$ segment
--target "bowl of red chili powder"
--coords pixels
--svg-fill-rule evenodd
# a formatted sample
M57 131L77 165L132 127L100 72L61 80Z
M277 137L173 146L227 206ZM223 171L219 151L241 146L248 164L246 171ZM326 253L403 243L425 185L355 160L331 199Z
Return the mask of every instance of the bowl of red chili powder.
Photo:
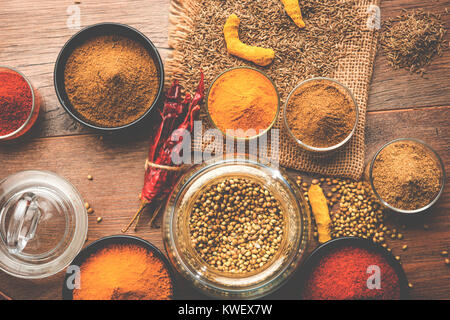
M408 295L408 282L403 269L399 263L390 252L369 240L355 237L345 237L328 241L315 249L299 270L303 273L300 278L301 298L307 300L395 300L406 299Z
M175 298L175 277L167 259L159 249L149 242L138 237L123 235L116 235L102 238L90 244L80 252L67 269L62 291L63 300L169 300Z
M19 137L26 133L34 124L38 117L40 106L39 102L31 84L21 72L8 67L0 66L0 141L5 140L11 140Z

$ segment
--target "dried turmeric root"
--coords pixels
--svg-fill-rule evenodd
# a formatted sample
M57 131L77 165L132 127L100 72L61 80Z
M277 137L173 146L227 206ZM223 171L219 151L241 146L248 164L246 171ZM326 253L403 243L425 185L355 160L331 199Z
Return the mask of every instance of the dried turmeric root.
M299 28L303 28L305 27L305 23L303 20L301 11L299 3L299 0L281 0L281 1L284 5L285 10L286 12L291 18L294 22Z
M227 47L227 51L231 54L261 66L266 66L270 64L273 60L275 56L275 52L271 49L247 45L241 42L239 38L239 27L240 21L236 14L231 14L228 18L224 26L223 30Z
M311 207L313 212L317 227L319 239L319 243L323 243L331 240L331 236L330 232L331 222L327 201L323 192L320 186L316 185L311 185L308 191L308 196Z

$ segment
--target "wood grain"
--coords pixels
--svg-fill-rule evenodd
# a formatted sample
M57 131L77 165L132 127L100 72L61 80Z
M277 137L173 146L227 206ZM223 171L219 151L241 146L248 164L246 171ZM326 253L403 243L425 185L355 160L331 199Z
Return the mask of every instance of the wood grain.
M373 78L369 94L368 111L397 109L404 107L412 107L435 106L449 105L450 101L450 90L448 89L450 81L450 51L447 44L442 56L434 59L431 65L427 69L427 74L423 77L409 72L403 69L395 70L389 65L381 50L379 50L375 61ZM422 8L426 11L438 13L442 14L442 19L447 30L450 28L450 14L446 13L446 9L450 10L450 1L446 0L434 1L428 1L382 0L381 5L381 12L383 20L397 16L401 14L403 9L409 10ZM450 34L448 31L444 39L448 45L450 39Z
M118 134L102 136L75 123L64 111L57 100L53 86L53 73L54 63L62 46L76 31L67 28L67 8L74 1L48 0L36 0L28 1L10 0L0 2L0 64L18 68L26 74L40 93L44 101L41 117L31 133L19 141L0 145L0 179L15 172L30 169L51 170L71 181L95 210L95 214L89 216L88 243L104 236L118 234L139 206L138 196L143 178L143 166L147 151L149 119L137 128ZM424 79L403 70L393 71L381 54L377 56L369 100L366 135L366 163L383 143L399 137L416 137L429 143L443 158L448 173L450 169L450 69L450 52L448 48L429 68L428 79ZM450 192L447 186L444 194L425 220L398 222L392 219L391 223L397 226L405 223L408 227L403 232L405 239L391 243L394 253L400 255L409 280L413 283L412 298L448 299L450 295L450 269L445 266L440 251L449 249L450 239L449 226ZM80 3L82 26L108 21L126 23L142 31L158 46L163 58L170 54L167 43L168 8L170 0L105 0L101 1L85 0ZM0 272L0 290L14 299L60 299L63 272L46 280L33 281L17 279ZM398 15L402 8L420 7L442 13L450 1L400 0L382 0L382 17ZM136 235L150 241L162 249L160 230L147 228L148 216L147 212ZM274 298L296 298L295 293L288 287L282 289ZM200 297L186 288L185 298L195 298ZM406 243L409 248L404 252L399 249ZM450 21L447 14L444 18L448 29ZM95 177L93 181L86 180L89 173ZM98 216L104 217L101 223L95 222ZM423 223L431 227L427 230L423 230Z
M73 5L74 1L48 0L37 0L27 1L27 10L23 10L23 0L0 1L0 64L18 68L28 77L44 99L41 117L33 132L33 136L55 136L90 133L91 131L74 121L63 109L57 100L53 86L53 69L58 54L64 44L76 31L67 27L68 14L67 9L69 5ZM450 80L450 50L446 49L442 57L436 59L430 67L426 79L402 70L394 70L390 67L382 54L378 54L375 64L373 80L369 97L368 111L375 110L386 110L404 107L440 106L450 104L450 91L448 87ZM171 53L167 43L168 12L169 0L104 0L100 2L92 0L87 0L78 5L81 11L81 27L102 22L118 22L127 24L140 30L154 42L164 59ZM383 18L391 17L400 13L402 8L413 8L422 7L430 11L443 12L449 5L450 1L404 0L383 0L381 9ZM450 26L450 15L445 15L446 26ZM450 40L450 34L447 32L447 41Z
M45 138L26 140L19 144L0 146L0 177L4 177L18 171L32 169L53 171L72 182L81 193L84 199L90 203L95 210L95 215L89 215L89 224L88 243L101 237L120 233L120 229L127 223L139 206L138 195L140 191L143 177L143 166L148 146L145 136L138 138L134 135L98 137L100 136L90 135ZM391 244L395 254L400 254L409 279L416 285L412 293L412 298L448 298L450 294L450 270L445 265L439 252L448 248L450 241L449 226L450 191L447 187L445 193L425 221L408 222L408 229L404 231L405 240ZM450 128L444 119L450 115L450 107L410 111L373 113L368 117L367 148L369 156L383 144L396 137L409 136L420 138L430 143L444 159L447 171L450 170L450 149ZM0 272L0 289L15 299L42 298L59 299L62 275L58 275L49 280L35 281L18 280ZM136 235L148 240L163 250L160 229L151 229L145 225L148 220L148 213L142 221ZM399 248L406 243L410 248L404 254ZM280 292L292 299L296 296L290 292ZM429 224L430 230L423 230L423 223ZM95 222L98 216L104 217L101 223ZM91 181L87 179L88 173L95 178ZM409 126L413 120L415 125L412 131Z

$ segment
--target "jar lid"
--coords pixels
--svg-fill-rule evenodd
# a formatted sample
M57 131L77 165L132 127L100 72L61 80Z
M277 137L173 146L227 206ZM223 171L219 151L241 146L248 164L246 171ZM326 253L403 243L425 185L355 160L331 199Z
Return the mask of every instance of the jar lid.
M70 183L53 173L40 171L25 171L9 176L0 183L0 269L14 276L22 278L44 278L57 273L67 267L80 250L85 242L88 226L87 216L83 201L77 190Z

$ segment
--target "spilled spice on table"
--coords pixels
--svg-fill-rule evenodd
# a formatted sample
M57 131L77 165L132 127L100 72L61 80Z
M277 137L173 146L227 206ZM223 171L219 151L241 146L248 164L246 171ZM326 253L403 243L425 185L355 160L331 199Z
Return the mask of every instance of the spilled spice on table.
M402 15L384 22L381 35L380 43L385 55L386 55L390 64L395 68L404 68L412 72L423 74L426 68L436 56L440 56L445 46L444 38L447 31L441 18L441 15L423 11L424 10L413 10L411 11L405 11Z

